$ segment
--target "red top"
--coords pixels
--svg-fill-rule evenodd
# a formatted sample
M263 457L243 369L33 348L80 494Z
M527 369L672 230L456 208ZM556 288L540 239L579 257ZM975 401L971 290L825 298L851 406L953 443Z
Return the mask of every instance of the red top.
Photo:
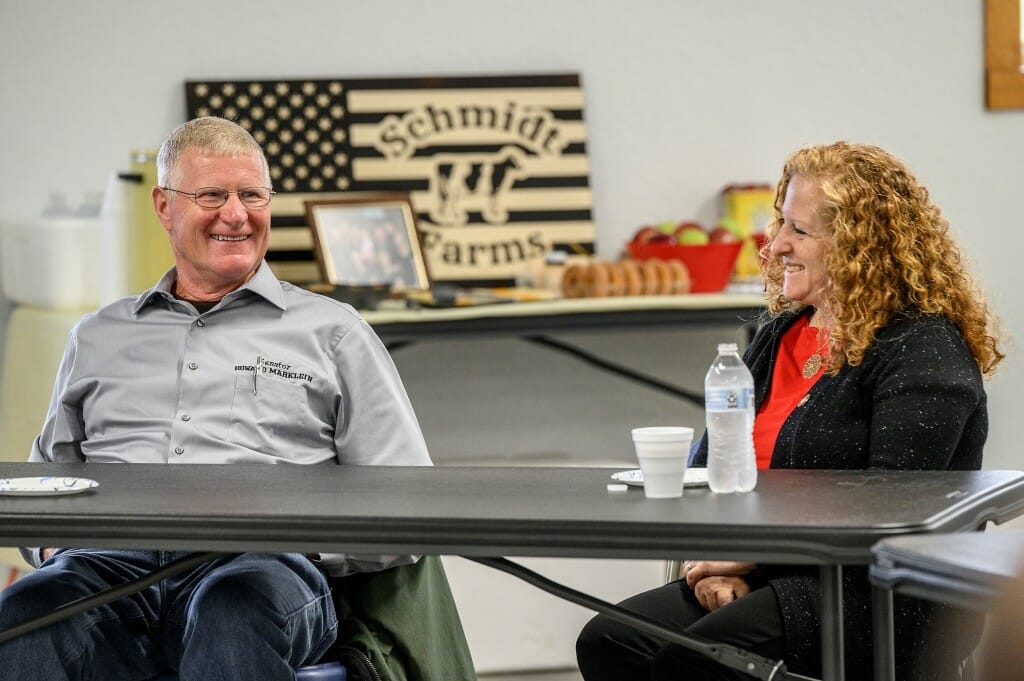
M823 341L818 339L819 328L809 326L808 317L804 316L788 329L781 339L773 370L770 391L759 409L755 419L753 434L758 469L769 469L777 437L783 423L825 371L825 361L813 377L805 379L802 372L805 362L817 352L826 360L828 355L827 339Z

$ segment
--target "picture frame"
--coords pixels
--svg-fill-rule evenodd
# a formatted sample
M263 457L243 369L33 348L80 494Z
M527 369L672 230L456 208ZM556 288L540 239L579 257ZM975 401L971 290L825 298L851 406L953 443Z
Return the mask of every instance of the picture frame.
M393 294L430 290L430 280L419 231L409 195L402 193L376 193L342 198L305 201L308 224L312 232L314 256L319 266L325 283L338 287L354 289L388 286Z

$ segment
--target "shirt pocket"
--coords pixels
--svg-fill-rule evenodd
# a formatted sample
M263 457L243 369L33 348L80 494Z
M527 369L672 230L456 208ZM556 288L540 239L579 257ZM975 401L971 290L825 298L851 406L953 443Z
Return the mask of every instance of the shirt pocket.
M238 374L235 381L228 435L228 440L236 444L268 454L284 454L300 439L305 427L305 415L306 390L303 385L289 383L260 374L254 379L253 374Z

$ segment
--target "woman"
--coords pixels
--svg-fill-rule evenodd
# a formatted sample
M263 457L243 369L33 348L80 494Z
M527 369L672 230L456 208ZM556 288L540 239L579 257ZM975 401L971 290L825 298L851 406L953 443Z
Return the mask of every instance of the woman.
M799 150L786 161L775 197L776 220L768 227L763 271L769 316L744 355L755 381L757 409L754 436L759 467L850 469L979 469L988 426L983 377L991 375L1001 359L993 318L965 268L945 220L924 189L901 162L877 147L842 142ZM769 658L784 659L790 671L820 676L817 570L812 568L717 561L686 561L683 579L626 600L622 605L702 637L736 645ZM633 630L601 616L588 623L576 643L580 668L586 681L748 679L699 655ZM940 640L943 627L931 626L943 615L941 607L897 598L897 678L958 679L958 664L970 651L974 640ZM844 570L844 605L847 678L868 678L871 670L870 587L863 567ZM696 450L693 465L707 465L706 435Z

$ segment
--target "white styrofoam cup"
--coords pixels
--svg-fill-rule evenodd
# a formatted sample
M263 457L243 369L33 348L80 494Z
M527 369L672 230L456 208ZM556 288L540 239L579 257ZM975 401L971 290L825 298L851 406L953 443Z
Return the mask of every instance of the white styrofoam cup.
M649 498L677 498L682 496L688 456L694 433L693 428L677 426L635 427L631 432L639 464L643 475L645 496Z

